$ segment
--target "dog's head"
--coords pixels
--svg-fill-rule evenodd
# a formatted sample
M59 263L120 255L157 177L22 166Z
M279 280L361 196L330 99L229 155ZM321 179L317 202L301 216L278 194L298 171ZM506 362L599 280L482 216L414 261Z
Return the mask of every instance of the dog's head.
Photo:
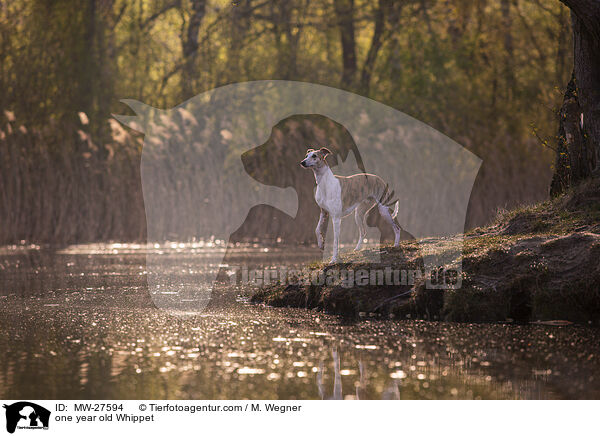
M304 159L300 163L301 166L305 168L309 168L313 169L320 168L327 165L326 158L331 152L329 149L325 148L318 149L320 150L308 149Z

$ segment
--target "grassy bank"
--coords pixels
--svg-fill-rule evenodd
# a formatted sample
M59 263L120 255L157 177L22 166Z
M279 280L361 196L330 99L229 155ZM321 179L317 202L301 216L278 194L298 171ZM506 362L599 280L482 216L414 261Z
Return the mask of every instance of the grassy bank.
M428 290L423 280L417 280L413 285L399 286L366 286L344 287L339 284L328 285L276 285L259 291L251 298L254 302L272 305L311 308L353 317L370 314L396 318L438 319L463 322L529 322L539 320L566 320L585 323L598 323L600 312L600 179L592 179L554 200L500 214L492 225L472 230L465 235L463 251L463 282L460 290ZM406 241L396 248L386 247L380 251L380 263L372 264L367 261L370 253L365 251L346 255L340 264L332 266L317 264L310 267L325 272L331 268L380 269L390 266L397 269L416 269L422 264L418 243L426 243L435 250L435 241Z

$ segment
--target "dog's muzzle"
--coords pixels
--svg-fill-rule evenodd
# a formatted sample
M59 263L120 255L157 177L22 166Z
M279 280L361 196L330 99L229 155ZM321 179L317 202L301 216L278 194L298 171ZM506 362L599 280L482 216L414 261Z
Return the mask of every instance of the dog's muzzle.
M306 162L305 161L301 161L300 164L302 167L307 168Z

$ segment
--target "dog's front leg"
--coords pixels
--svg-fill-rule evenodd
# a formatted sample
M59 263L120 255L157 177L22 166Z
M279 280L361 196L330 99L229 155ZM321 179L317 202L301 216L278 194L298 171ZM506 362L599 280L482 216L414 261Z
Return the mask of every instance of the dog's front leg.
M329 215L325 210L321 209L319 221L315 231L317 238L318 245L319 249L324 250L324 246L325 236L327 228Z
M333 264L338 262L339 239L341 221L341 217L335 215L332 219L333 223L334 236L333 245L333 254L330 263Z

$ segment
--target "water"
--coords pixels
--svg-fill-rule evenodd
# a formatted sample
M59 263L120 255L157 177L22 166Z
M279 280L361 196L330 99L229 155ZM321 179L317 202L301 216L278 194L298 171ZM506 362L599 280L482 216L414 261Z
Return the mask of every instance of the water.
M0 398L75 399L413 399L429 398L536 399L600 398L600 331L583 326L483 325L366 319L353 323L319 312L296 309L278 309L248 304L250 290L233 286L216 289L209 307L202 314L181 316L154 309L146 286L145 255L148 250L160 251L185 265L187 258L201 254L216 258L209 268L218 268L218 259L224 248L217 245L150 247L122 244L54 248L7 247L0 250ZM263 250L247 247L234 252L240 259L251 255L258 267L270 261ZM314 254L294 252L293 257L278 256L280 263L297 267Z

